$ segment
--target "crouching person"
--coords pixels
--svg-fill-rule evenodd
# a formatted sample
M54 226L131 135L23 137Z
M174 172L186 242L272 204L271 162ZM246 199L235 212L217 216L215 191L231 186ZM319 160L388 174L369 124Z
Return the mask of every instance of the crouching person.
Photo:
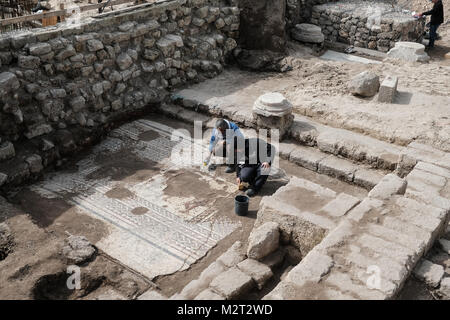
M210 141L209 150L211 154L217 157L222 157L226 158L227 167L225 171L227 173L231 173L235 171L237 163L235 148L233 146L234 139L244 139L244 137L238 126L234 123L230 121L223 119L219 119L216 123Z
M237 167L236 172L238 185L241 190L244 187L248 188L245 194L251 197L255 196L261 189L267 180L270 173L270 169L275 155L275 150L274 146L261 139L255 138L245 139L244 142L240 141L235 141L237 152L237 156L240 163ZM239 143L244 144L239 147Z

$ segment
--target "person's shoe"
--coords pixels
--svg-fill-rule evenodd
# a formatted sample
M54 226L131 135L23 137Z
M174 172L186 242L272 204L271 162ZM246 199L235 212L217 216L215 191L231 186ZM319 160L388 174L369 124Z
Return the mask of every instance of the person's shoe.
M225 173L232 173L236 171L236 167L234 166L227 166L226 171L225 169Z
M250 197L252 197L256 195L256 191L253 189L249 189L246 191L246 195Z

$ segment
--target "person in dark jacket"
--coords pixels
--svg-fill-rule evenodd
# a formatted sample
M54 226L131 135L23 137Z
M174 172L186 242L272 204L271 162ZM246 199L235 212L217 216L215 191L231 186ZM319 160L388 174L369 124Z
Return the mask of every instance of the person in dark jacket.
M251 197L255 196L261 189L267 180L275 154L275 150L274 146L261 139L255 138L251 138L249 139L241 140L235 139L235 146L239 160L239 164L236 170L237 182L239 186L243 185L247 186L246 194Z
M419 14L419 17L430 15L431 15L430 28L430 32L429 43L427 47L428 48L432 48L434 47L434 43L437 37L437 30L440 25L444 22L444 16L443 5L442 0L431 0L434 4L432 10Z

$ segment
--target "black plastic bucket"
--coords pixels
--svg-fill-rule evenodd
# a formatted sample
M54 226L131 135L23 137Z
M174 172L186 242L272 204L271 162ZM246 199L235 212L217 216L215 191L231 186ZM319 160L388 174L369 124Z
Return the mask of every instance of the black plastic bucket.
M235 213L240 216L246 216L248 213L249 202L249 198L247 196L241 195L239 195L235 197Z

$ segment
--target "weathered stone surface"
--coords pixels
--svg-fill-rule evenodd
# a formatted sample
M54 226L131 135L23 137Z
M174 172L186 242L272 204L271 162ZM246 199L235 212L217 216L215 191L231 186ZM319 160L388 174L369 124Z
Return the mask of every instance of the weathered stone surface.
M286 278L286 281L291 282L295 284L300 286L304 284L309 281L317 283L330 271L334 264L332 258L326 255L322 254L313 249L298 265L291 270Z
M425 51L425 46L422 44L414 42L405 42L401 41L395 43L395 47L393 48L387 53L388 57L399 59L410 62L426 62L431 59Z
M265 257L277 249L279 245L279 240L280 236L279 229L279 224L272 222L267 222L257 228L253 229L249 237L249 242L247 251L247 255L249 258L259 260Z
M246 259L238 264L237 267L242 271L251 277L256 283L258 289L262 289L262 288L269 278L270 279L273 275L273 274L270 268L264 264L256 260L250 259Z
M52 48L50 44L46 43L38 43L30 45L29 50L30 55L33 55L38 56L46 54L52 51Z
M87 49L92 52L98 51L104 48L103 43L100 41L96 39L92 39L87 41Z
M249 291L253 286L253 282L252 278L241 271L238 268L234 267L214 278L210 285L211 289L219 293L223 296L228 300L234 299L238 298Z
M194 299L196 296L206 288L208 284L201 281L197 279L198 280L193 280L186 285L180 293L183 296L190 300Z
M394 76L387 76L383 81L380 87L378 98L379 103L380 102L388 103L392 103L394 102L397 91L398 79L398 77Z
M15 150L14 146L11 142L7 141L0 143L0 161L6 160L14 157L15 155Z
M339 179L349 182L352 182L354 178L354 175L358 167L350 162L343 159L338 158L334 156L328 156L319 162L318 167L318 172L331 176L336 177Z
M43 169L42 160L41 156L35 154L31 156L27 158L26 157L26 161L29 165L29 168L31 173L40 173Z
M446 253L450 255L450 241L445 239L441 239L440 238L439 243L441 247Z
M328 155L317 150L313 148L300 147L296 147L290 154L289 160L305 168L313 171L317 171L319 162L328 156Z
M335 217L340 217L344 215L348 212L360 202L361 201L357 198L352 196L345 193L340 193L338 196L321 209L323 211L329 215Z
M227 267L232 267L236 265L245 259L245 254L244 249L242 244L239 240L238 242L234 243L231 248L230 248L217 259L217 262L221 263Z
M363 201L349 212L348 217L353 220L357 222L361 220L368 213L372 210L378 208L379 208L383 205L383 201L375 199L369 198L365 198Z
M205 290L200 293L200 294L196 296L194 300L224 300L225 298L209 289L205 289Z
M325 36L323 35L321 27L311 24L304 23L302 24L297 24L294 29L291 30L291 34L294 39L301 42L322 44L325 40Z
M132 58L127 54L126 53L122 53L117 57L116 61L120 69L120 70L124 70L131 66L131 65L133 62Z
M444 268L440 265L434 264L427 260L423 259L416 267L413 271L414 275L418 278L423 281L428 285L434 288L438 287L442 278L444 275Z
M372 97L377 93L380 86L379 77L374 73L367 71L365 71L352 78L349 84L349 89L352 94L365 97Z
M17 90L20 86L20 84L15 74L14 74L10 72L3 72L1 73L0 74L0 92L3 96L4 95L13 90Z
M65 257L69 263L81 264L87 261L92 258L96 251L96 250L88 240L83 236L78 236L70 235L66 240L66 244L63 248L62 252Z
M166 297L155 290L151 289L145 292L136 299L140 300L167 300L167 297Z
M365 189L370 190L374 187L380 182L383 177L383 175L377 171L365 169L359 169L355 171L354 177L354 181L353 181L355 184L365 188Z
M406 191L407 182L394 174L388 174L380 181L381 182L377 185L370 191L368 196L373 198L382 199L380 200L389 199L393 195L398 194L402 194Z

